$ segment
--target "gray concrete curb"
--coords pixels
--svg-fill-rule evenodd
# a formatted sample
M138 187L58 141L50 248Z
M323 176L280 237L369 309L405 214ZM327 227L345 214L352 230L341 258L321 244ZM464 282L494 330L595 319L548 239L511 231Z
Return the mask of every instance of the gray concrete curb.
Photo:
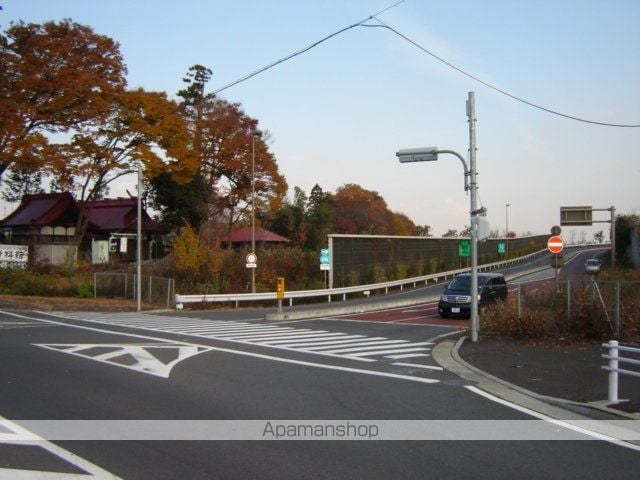
M479 369L463 360L458 353L460 347L467 337L463 336L456 341L448 340L439 343L432 351L434 360L444 368L460 376L466 380L476 383L478 388L505 400L557 419L573 419L590 418L604 414L623 419L639 420L640 415L624 412L593 403L586 403L567 400L559 398L541 395L503 380Z

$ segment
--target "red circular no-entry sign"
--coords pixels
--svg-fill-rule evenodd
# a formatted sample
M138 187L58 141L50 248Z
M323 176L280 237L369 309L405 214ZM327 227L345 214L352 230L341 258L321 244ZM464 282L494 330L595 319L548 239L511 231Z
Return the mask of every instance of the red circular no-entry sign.
M559 253L563 250L564 246L564 242L562 238L558 236L553 236L548 239L547 246L548 250L552 253L557 254L555 253Z

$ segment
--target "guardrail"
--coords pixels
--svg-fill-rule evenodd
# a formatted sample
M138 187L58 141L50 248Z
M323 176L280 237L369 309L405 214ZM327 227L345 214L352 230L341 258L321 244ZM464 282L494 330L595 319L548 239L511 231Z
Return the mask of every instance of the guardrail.
M608 399L609 403L613 403L618 402L618 378L619 374L627 375L636 377L640 377L640 371L636 371L619 368L619 363L624 363L634 365L640 365L640 360L627 357L621 357L619 352L629 352L640 355L640 348L619 345L618 341L612 340L607 343L602 345L602 347L609 350L609 354L603 354L601 358L609 360L608 366L601 366L602 369L609 372L608 379Z
M289 306L293 306L293 299L303 298L326 297L328 302L332 302L332 297L342 296L343 302L348 294L355 293L362 293L367 296L374 290L385 290L386 295L391 287L403 289L405 285L412 285L415 289L420 283L428 286L429 282L437 283L441 280L446 280L458 274L469 272L471 268L464 268L417 277L381 283L329 289L294 291L285 291L285 298L289 300ZM219 302L234 302L237 307L240 302L276 300L276 292L264 292L262 293L213 294L175 294L175 300L176 306L179 310L186 303ZM547 248L528 255L509 260L480 265L477 271L487 271L501 269L509 266L528 262L548 252ZM607 246L602 243L596 246ZM588 245L580 245L579 247L590 246ZM570 248L579 246L568 246Z

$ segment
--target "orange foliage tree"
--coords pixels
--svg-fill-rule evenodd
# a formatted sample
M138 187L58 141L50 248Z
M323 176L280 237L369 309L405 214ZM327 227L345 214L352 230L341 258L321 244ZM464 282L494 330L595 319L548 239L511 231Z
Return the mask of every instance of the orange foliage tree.
M386 202L377 192L368 190L354 184L346 184L336 190L333 199L338 233L353 234L398 235L416 235L417 231L415 224L404 215L394 213L388 209Z
M138 90L121 92L114 100L114 107L108 119L100 126L84 129L75 135L69 144L60 145L61 156L52 164L51 173L60 188L76 192L79 200L91 200L100 196L111 183L118 178L135 172L139 162L145 169L145 176L152 178L170 169L179 181L188 181L195 172L195 161L188 149L186 126L176 103L167 99L166 94Z
M189 145L195 156L196 178L208 187L208 195L193 200L206 204L204 208L193 205L191 211L207 211L207 217L204 222L210 226L218 221L226 223L225 230L230 231L234 224L241 220L248 221L251 204L252 178L255 178L255 188L257 218L280 207L287 190L286 181L279 171L275 156L269 151L267 143L268 134L253 138L252 133L257 127L258 121L246 115L239 104L230 102L205 93L205 86L213 72L202 65L193 65L184 80L188 86L177 94L182 98L181 106L190 134ZM170 217L172 213L165 208L172 204L171 194L181 191L174 188L171 181L154 183L156 200L166 217ZM252 174L252 142L255 142L255 177ZM189 209L180 205L185 212Z
M186 126L176 103L167 99L165 94L138 90L121 92L114 100L113 109L108 119L99 126L85 128L75 135L69 144L59 146L60 156L52 162L50 173L59 189L73 192L80 201L99 199L107 190L110 183L121 177L135 172L139 163L145 170L145 177L151 178L170 170L177 181L187 182L195 173L195 163L188 149ZM81 239L88 220L87 216L79 218L77 228L77 240Z
M14 165L34 171L39 169L46 161L56 156L56 151L49 146L47 133L67 132L71 129L98 123L111 113L113 96L122 92L126 84L124 77L126 70L117 43L108 37L96 34L90 27L77 24L68 19L61 22L48 22L41 25L21 22L10 26L0 40L0 177Z

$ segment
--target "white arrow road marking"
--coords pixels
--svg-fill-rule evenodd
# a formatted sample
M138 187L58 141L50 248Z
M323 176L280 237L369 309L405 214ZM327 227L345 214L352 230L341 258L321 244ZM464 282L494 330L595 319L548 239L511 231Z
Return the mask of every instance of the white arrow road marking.
M162 377L168 378L171 370L179 362L198 354L211 350L210 348L192 345L152 343L154 344L35 344L33 345L51 350L79 356L104 363L134 370L140 372Z

